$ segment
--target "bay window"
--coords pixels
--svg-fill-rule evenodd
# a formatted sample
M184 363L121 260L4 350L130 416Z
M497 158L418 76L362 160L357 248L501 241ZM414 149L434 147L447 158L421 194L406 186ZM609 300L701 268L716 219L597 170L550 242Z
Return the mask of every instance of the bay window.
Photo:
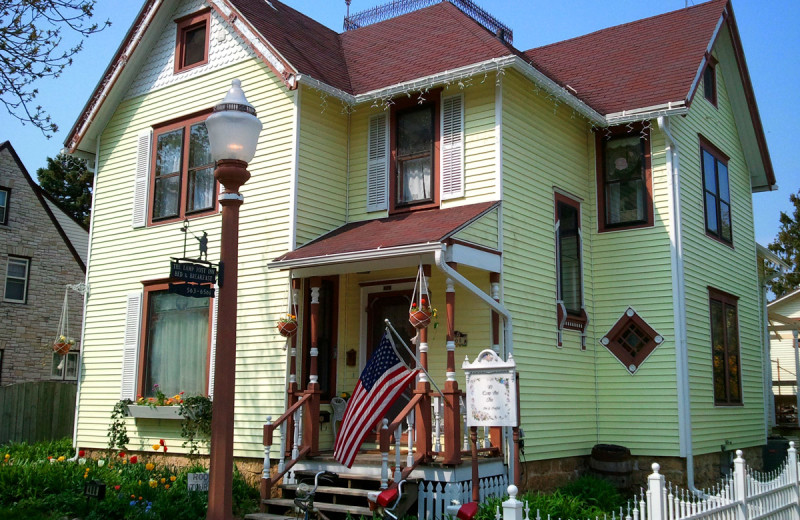
M598 158L598 220L600 232L613 230L652 226L653 220L652 186L649 143L649 131L642 129L631 132L612 128L610 138L598 136L597 140Z

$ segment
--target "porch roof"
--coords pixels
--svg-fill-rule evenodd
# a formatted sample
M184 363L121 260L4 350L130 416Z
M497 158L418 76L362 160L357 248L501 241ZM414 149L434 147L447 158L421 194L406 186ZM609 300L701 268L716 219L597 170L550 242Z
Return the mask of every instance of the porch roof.
M267 267L282 269L319 264L325 264L354 261L366 259L377 259L393 252L397 255L421 253L436 248L459 231L498 206L500 202L486 202L443 209L437 208L394 215L384 218L348 223L306 244L275 259Z

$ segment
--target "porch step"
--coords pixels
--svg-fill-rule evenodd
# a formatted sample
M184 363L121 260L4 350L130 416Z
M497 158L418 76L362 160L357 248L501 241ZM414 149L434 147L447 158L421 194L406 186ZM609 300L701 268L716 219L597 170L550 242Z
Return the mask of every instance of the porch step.
M367 517L372 517L372 513L368 507L365 507L342 504L326 503L315 500L314 507L322 511L326 512L346 514L349 513L353 516L360 515ZM262 501L269 506L275 506L279 508L294 509L295 505L293 499L267 499ZM281 519L286 517L285 514ZM246 518L250 518L249 514Z
M290 517L286 515L282 515L267 513L254 513L248 514L245 517L246 520L287 520L287 518L296 518L294 517Z
M351 496L358 497L367 497L370 490L365 489L349 488L329 486L318 486L316 493L319 494L330 494ZM296 492L298 485L296 484L292 484L290 485L281 485L280 487L285 490Z

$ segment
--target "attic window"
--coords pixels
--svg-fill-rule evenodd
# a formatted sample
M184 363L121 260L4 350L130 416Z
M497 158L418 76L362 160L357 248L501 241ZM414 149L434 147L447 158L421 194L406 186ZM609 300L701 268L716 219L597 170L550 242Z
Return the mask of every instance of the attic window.
M704 70L703 77L704 97L715 106L717 106L717 93L716 70L716 60L710 57Z
M208 60L208 47L210 20L210 10L193 14L175 21L177 25L177 30L175 60L175 72L181 72L188 69L206 64Z
M630 306L612 328L601 340L602 344L622 363L631 374L635 373L642 364L658 345L663 344L663 337L650 327Z

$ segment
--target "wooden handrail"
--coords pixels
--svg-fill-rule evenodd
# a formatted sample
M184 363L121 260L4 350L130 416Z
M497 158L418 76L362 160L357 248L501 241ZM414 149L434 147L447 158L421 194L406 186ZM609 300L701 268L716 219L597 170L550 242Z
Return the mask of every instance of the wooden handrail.
M311 394L305 394L295 403L290 407L274 422L268 425L264 425L263 434L263 444L270 447L273 443L272 436L275 428L284 422L296 412L305 402L311 398Z
M396 417L394 421L389 425L389 431L391 432L395 431L400 424L402 424L405 419L411 412L422 398L422 394L418 394L414 396Z
M306 454L310 451L310 446L304 446L299 452L298 457L289 461L281 472L270 478L272 485L276 484L295 464L304 458Z
M414 464L410 466L406 466L401 473L401 480L406 480L416 467L426 459L426 454L422 453L416 456L414 460Z

